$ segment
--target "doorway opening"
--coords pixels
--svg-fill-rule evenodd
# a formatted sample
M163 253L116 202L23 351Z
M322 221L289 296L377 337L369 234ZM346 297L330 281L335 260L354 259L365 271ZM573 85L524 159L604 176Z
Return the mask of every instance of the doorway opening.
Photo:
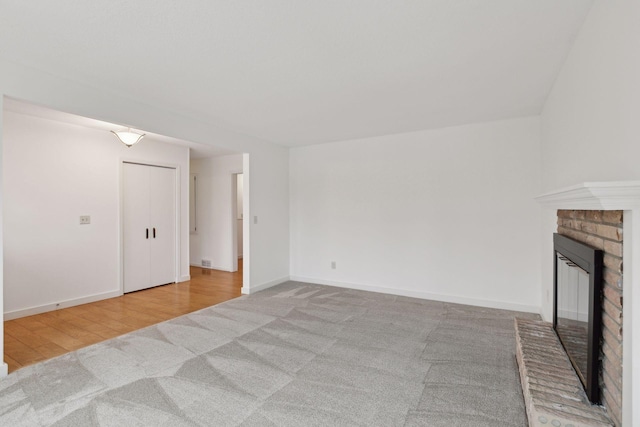
M244 180L244 173L237 173L232 175L232 202L233 208L232 219L233 217L232 226L234 241L234 247L233 251L236 255L234 262L234 271L238 271L240 262L241 265L243 258L243 221L244 223L243 206Z

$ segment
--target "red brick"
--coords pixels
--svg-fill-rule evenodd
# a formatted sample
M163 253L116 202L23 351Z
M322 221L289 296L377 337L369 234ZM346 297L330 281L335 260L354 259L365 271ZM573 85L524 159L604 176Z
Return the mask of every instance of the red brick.
M604 390L608 390L610 407L616 408L622 404L622 394L620 390L616 386L614 382L605 374L600 380L601 394L601 398L605 397L604 396Z
M564 227L559 227L558 229L558 233L560 234L575 239L573 240L582 241L586 238L585 234L576 230Z
M585 217L585 212L587 211L571 210L567 210L565 215L569 218L575 218L584 219Z
M607 410L607 414L611 417L614 422L616 426L622 426L621 419L621 403L618 404L613 397L608 391L607 389L602 389L602 400L603 405Z
M571 219L562 218L558 218L558 225L564 227L568 228L575 229L577 228L576 221L575 221Z
M583 241L586 239L586 235L583 233L579 231L573 230L569 230L568 232L568 236L578 241Z
M577 225L578 225L579 229L584 232L590 234L598 234L597 231L598 224L593 223L589 222L579 221ZM604 237L606 236L601 236Z
M622 293L620 289L609 285L604 285L604 295L606 299L607 299L614 305L622 311Z
M607 299L603 299L603 309L614 321L622 323L621 322L622 317L622 313L621 309L615 306Z
M621 378L619 383L608 375L609 372L603 371L603 378L602 382L604 386L601 388L606 388L609 390L613 400L617 400L619 396L621 398L622 393L621 392L622 388Z
M585 212L587 211L571 210L559 210L558 212L558 216L560 217L569 218L580 219L584 219L585 217Z
M622 257L623 253L622 248L622 243L609 241L608 240L604 242L604 250L605 252L618 257Z
M609 332L607 328L603 328L602 333L605 344L609 346L612 351L616 354L622 354L622 343L616 339L616 337Z
M603 211L602 219L604 223L618 224L622 224L623 220L623 211L617 210L613 211Z
M604 266L612 270L617 273L622 273L623 271L623 263L621 258L617 257L615 257L607 253L605 253L603 259Z
M621 289L622 287L622 276L618 273L610 269L606 268L605 268L603 272L603 278L606 283L617 288Z
M618 367L617 369L622 372L622 357L618 356L615 351L610 347L607 345L603 345L602 347L602 351L603 357L607 360L608 360L613 364ZM619 347L618 343L615 345Z
M594 236L588 235L587 235L585 240L584 243L597 249L599 249L603 250L605 242L602 238Z
M606 238L618 241L622 241L623 231L621 227L611 226L612 225L597 224L595 228L596 230L595 232L600 236Z
M620 360L610 360L605 357L602 361L602 369L605 373L603 376L605 384L607 384L611 387L614 387L619 390L622 390L622 367L620 364Z
M602 220L603 211L597 210L587 210L589 211L585 211L585 218L588 220L596 222L601 222Z
M622 340L622 325L617 321L607 314L603 314L602 319L604 329L605 328L620 341Z

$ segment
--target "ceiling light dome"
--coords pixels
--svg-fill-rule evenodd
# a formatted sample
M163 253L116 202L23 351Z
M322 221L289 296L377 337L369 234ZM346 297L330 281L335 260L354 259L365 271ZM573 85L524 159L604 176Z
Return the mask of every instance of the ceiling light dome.
M131 131L131 128L126 131L121 131L117 132L115 131L111 131L118 139L128 147L130 147L139 142L146 134L143 134Z

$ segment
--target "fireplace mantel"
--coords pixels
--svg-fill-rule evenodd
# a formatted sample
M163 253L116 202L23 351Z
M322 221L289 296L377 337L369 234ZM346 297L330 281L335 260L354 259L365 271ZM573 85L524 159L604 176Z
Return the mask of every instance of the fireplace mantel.
M553 191L536 197L536 200L543 206L556 209L597 210L625 210L640 209L640 181L618 181L616 182L589 182Z
M588 182L552 191L534 198L544 208L556 210L624 210L623 230L624 240L623 266L624 264L623 289L624 305L623 316L623 425L640 425L640 407L631 403L640 400L640 339L633 339L633 331L640 331L640 280L640 181L614 181L610 182ZM550 237L554 230L543 227L543 246L552 246ZM548 266L543 264L543 278L544 271Z

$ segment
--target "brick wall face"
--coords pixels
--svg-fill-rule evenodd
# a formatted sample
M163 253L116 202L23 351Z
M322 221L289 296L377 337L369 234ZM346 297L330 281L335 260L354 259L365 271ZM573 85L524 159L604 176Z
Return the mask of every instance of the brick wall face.
M601 359L600 382L602 403L617 426L621 426L622 384L622 276L623 272L622 257L623 238L622 233L623 211L588 211L558 210L558 233L604 251L603 316L602 322L603 332L600 355Z

